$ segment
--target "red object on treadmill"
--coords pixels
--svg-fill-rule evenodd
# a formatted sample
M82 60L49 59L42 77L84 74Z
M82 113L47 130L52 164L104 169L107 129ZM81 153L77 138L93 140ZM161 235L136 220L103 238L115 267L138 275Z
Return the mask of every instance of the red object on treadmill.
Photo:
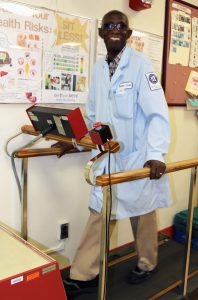
M89 134L93 143L97 145L102 145L106 143L108 141L112 139L112 135L109 126L101 123L102 122L97 122L93 124L93 129L89 131Z
M68 119L69 122L71 126L76 139L80 139L88 133L88 130L82 115L80 109L81 108L77 108L73 110L67 115Z

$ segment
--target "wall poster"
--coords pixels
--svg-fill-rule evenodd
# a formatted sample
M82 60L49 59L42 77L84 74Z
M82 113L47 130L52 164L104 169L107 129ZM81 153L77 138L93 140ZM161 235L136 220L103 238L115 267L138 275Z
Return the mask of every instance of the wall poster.
M83 103L86 101L88 88L90 56L90 19L65 14L41 8L37 8L27 5L4 1L0 1L0 103Z
M163 38L157 35L152 34L141 31L133 30L132 35L129 40L128 42L131 46L133 48L137 51L142 52L148 56L152 62L154 69L157 74L160 81L162 74L162 64L163 44Z

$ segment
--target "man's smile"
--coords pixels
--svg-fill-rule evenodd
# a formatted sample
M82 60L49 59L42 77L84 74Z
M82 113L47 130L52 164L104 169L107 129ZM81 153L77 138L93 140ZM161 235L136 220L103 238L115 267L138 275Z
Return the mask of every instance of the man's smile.
M109 40L116 41L120 41L121 39L121 38L116 36L115 38L115 36L111 36L110 38L109 36Z

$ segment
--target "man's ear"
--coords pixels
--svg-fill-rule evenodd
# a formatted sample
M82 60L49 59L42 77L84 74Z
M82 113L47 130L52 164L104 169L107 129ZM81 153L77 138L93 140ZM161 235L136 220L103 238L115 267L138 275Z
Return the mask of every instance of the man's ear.
M104 33L102 28L99 28L98 31L99 35L103 40L104 36Z
M133 30L129 29L127 31L127 39L132 35L132 31Z

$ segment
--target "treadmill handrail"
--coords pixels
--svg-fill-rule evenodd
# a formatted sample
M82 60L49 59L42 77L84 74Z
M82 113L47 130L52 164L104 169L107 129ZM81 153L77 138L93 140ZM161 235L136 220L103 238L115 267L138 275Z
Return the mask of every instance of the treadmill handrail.
M79 140L75 140L76 144L80 146L82 146L89 149L97 149L97 145L93 143L90 137L89 136L85 136ZM50 134L46 134L45 138L49 140L54 140L60 142L69 144L73 144L73 139L65 136L62 136ZM104 150L108 151L110 150L112 153L118 152L120 148L120 146L118 142L112 140L107 143L103 145L104 149ZM21 131L24 133L32 135L39 135L40 133L39 131L35 131L32 125L24 125L21 127ZM109 145L110 145L110 149L109 149Z
M111 185L126 182L140 179L144 178L149 177L150 173L150 168L146 167L141 169L136 169L124 172L111 173L110 179L111 181L110 183L109 180L109 174L107 174L101 175L96 177L96 185L99 186L107 186L111 183ZM169 173L186 169L198 166L198 158L192 158L194 159L185 160L166 164L166 169L165 173Z

